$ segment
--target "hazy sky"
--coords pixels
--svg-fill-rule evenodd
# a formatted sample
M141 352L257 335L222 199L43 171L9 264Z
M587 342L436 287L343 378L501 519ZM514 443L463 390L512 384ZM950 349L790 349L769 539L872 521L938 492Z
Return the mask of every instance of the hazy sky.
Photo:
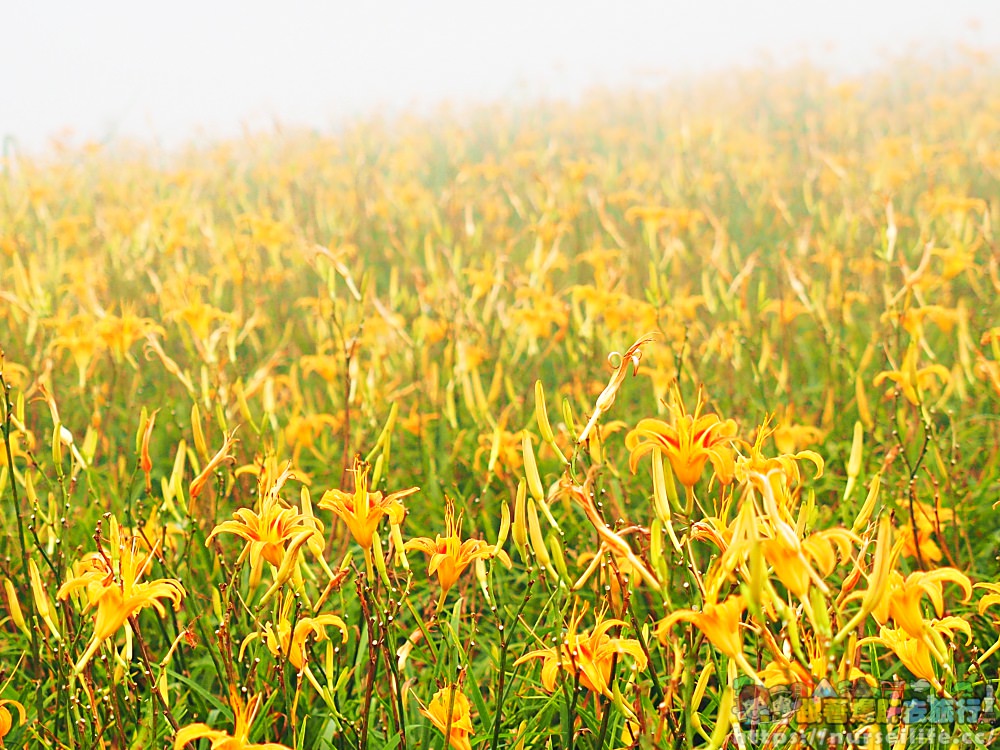
M415 0L337 1L175 0L171 3L136 0L9 1L0 16L0 137L12 136L23 149L38 149L59 131L71 130L77 139L125 135L172 145L196 134L231 135L246 125L257 130L274 122L321 127L374 108L430 104L440 100L483 101L509 96L572 94L594 83L626 84L651 71L671 74L759 61L764 53L780 61L804 57L853 70L863 69L918 42L928 49L959 40L995 51L1000 48L1000 0L951 0L942 3L913 0L764 0L640 1L546 0Z

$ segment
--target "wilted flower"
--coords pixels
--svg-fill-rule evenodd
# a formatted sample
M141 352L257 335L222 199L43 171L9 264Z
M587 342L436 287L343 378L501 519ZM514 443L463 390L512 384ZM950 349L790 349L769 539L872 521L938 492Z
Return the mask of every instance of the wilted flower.
M642 354L641 347L653 340L654 334L645 334L633 343L624 354L620 355L620 361L609 382L596 401L595 409L587 424L577 439L577 444L583 444L596 424L599 418L611 408L615 401L618 391L623 384L629 369L632 368L633 376L637 373ZM614 352L609 356L609 360L618 354Z

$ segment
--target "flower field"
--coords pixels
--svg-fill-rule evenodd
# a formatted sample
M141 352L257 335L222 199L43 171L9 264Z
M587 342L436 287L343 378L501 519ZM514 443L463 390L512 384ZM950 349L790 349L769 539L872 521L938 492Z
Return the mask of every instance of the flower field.
M1000 72L989 58L945 66L902 63L861 79L837 79L805 66L770 74L750 70L675 82L663 89L360 121L333 135L285 130L166 154L134 143L64 145L41 157L6 151L0 166L1 503L6 520L0 541L0 746L81 749L401 748L510 749L854 747L990 747L1000 733L1000 565L1000 252L992 225L1000 220Z

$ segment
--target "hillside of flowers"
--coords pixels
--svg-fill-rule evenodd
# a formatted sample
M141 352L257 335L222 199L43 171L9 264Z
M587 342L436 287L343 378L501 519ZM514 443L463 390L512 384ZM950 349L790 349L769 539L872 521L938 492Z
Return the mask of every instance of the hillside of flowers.
M357 121L333 134L286 130L167 152L134 143L64 143L32 156L8 146L0 163L0 497L0 746L83 750L404 749L521 750L991 747L1000 732L1000 549L1000 246L1000 71L989 57L951 63L902 62L861 78L839 78L806 66L682 79L655 89Z

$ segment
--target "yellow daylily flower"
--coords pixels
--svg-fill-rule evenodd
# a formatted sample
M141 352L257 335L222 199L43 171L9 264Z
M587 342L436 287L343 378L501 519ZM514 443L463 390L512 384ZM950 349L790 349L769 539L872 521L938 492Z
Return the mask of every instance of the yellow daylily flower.
M560 669L572 675L578 675L581 686L609 698L613 696L610 687L612 661L616 655L628 655L632 657L636 671L643 671L647 665L647 657L638 640L608 636L607 631L613 627L626 625L624 621L616 619L599 620L593 631L576 632L583 613L571 620L561 644L550 648L535 650L525 654L515 662L515 666L535 658L543 659L541 678L544 689L550 693L556 690L556 679Z
M931 639L913 636L904 628L889 628L883 625L878 636L862 638L858 642L859 647L869 643L879 643L891 649L907 669L918 678L926 679L939 692L944 689L937 677L931 645ZM935 641L946 635L953 640L956 630L965 633L970 643L972 637L970 623L958 617L948 617L928 622L928 629L933 635Z
M986 582L973 584L975 589L984 589L989 592L980 598L978 605L978 610L979 614L983 614L988 607L996 604L1000 604L1000 583L993 583Z
M137 316L126 306L122 306L121 315L109 313L103 316L96 324L97 335L101 338L105 345L119 361L125 356L134 343L144 338L151 330L163 334L163 328L157 325L150 319Z
M889 380L899 385L905 398L913 405L920 405L922 393L935 380L946 382L950 379L950 371L941 364L935 364L918 369L916 363L918 349L915 343L911 343L906 352L900 369L880 372L873 381L873 385L879 387L885 380Z
M262 637L270 652L277 657L284 655L295 668L302 671L305 666L305 643L310 636L314 636L317 642L327 639L326 627L335 627L341 632L341 643L346 643L348 638L347 627L341 618L332 614L321 614L314 617L302 617L295 620L294 629L290 621L291 609L294 603L294 598L290 593L285 599L275 629L270 622L265 624L263 633L252 633L245 638L241 646L239 656L241 660L248 644L257 637Z
M795 422L794 407L788 406L784 410L771 434L777 449L781 454L793 454L810 445L821 442L825 436L825 431L813 425Z
M230 694L230 701L234 714L234 731L232 735L222 731L213 729L203 723L191 724L179 730L175 736L174 750L181 750L189 743L201 738L210 739L210 750L291 750L288 746L278 743L249 743L249 735L254 719L264 697L260 693L245 703L234 689Z
M830 640L814 633L800 631L803 654L808 662L804 664L785 655L768 630L762 634L776 658L764 666L760 673L766 687L803 683L808 686L810 693L821 682L825 680L832 681L838 684L863 680L873 687L878 684L874 677L855 666L857 644L852 640L844 651L837 667L835 656L830 653Z
M989 607L1000 603L1000 584L985 582L974 584L974 588L978 588L985 589L988 593L981 597L977 605L978 613L982 616ZM977 658L977 663L981 664L1000 649L1000 636L997 641Z
M758 428L754 443L749 447L748 456L738 455L735 464L735 476L740 481L748 481L754 472L770 479L774 470L778 470L783 477L785 486L790 487L802 484L802 477L799 467L799 461L806 460L814 464L813 480L818 479L823 476L825 464L823 458L812 450L802 450L795 453L784 453L775 457L764 456L764 443L768 437L775 435L775 444L779 445L776 432L766 421Z

